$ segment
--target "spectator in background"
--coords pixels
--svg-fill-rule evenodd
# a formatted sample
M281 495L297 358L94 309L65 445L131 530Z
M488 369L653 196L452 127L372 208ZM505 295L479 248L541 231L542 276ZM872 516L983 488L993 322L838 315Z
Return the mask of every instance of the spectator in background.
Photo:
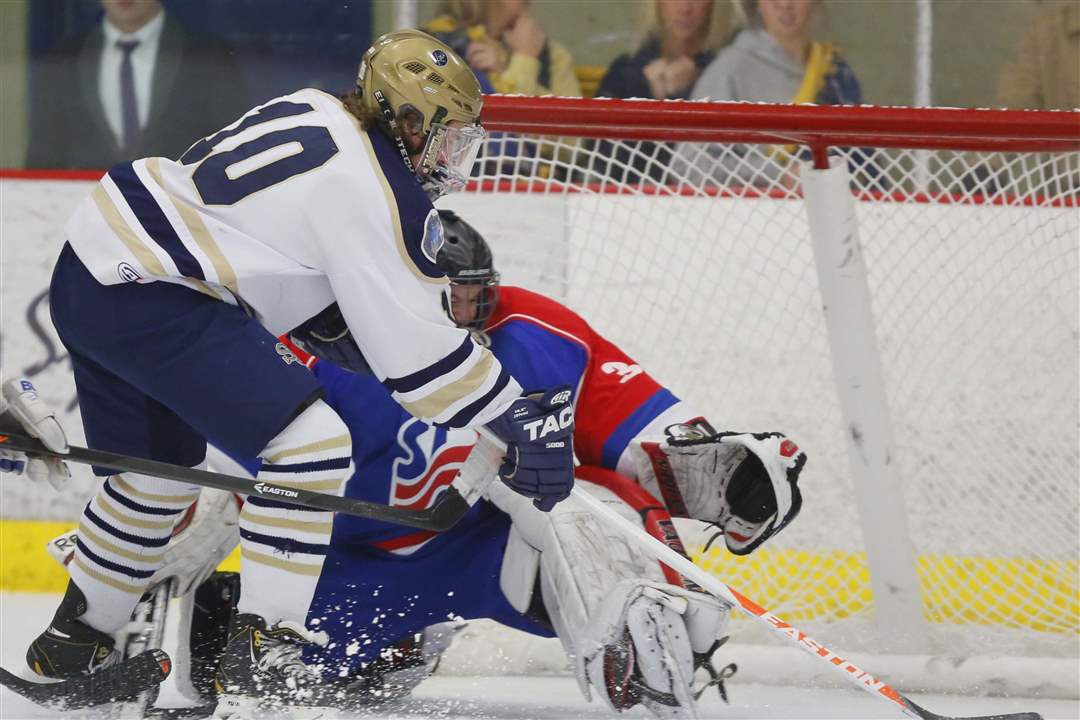
M544 29L530 13L528 0L445 0L443 14L432 21L423 29L449 45L467 61L477 76L485 92L511 93L533 95L580 96L581 92L569 50L548 36Z
M641 5L641 36L636 52L621 55L612 62L599 86L596 97L627 98L686 99L702 70L713 60L716 51L725 41L730 25L730 4L724 0L642 0ZM609 180L634 184L646 177L662 183L670 168L673 147L665 143L600 141L594 144L590 170Z
M1075 2L1055 3L1040 11L1033 19L1017 48L1011 61L1006 67L999 80L997 97L999 106L1010 108L1070 110L1080 108L1080 5Z
M691 93L692 98L719 101L750 101L784 103L861 104L862 98L859 84L851 69L832 44L814 40L811 35L811 24L816 14L822 11L822 0L739 0L737 7L743 28L704 71ZM777 182L789 189L798 177L788 148L774 148L770 150L709 146L705 148L682 145L681 155L699 169L707 171L716 179L718 173L725 176L735 173L743 179L759 185ZM718 163L717 158L722 151L726 155Z
M250 106L242 77L233 58L221 43L191 35L170 18L157 0L102 0L104 19L98 26L66 43L40 60L41 66L31 91L30 138L26 164L30 168L105 168L125 159L150 156L179 157L194 139L211 133L234 120Z
M729 3L715 0L645 0L642 5L642 32L640 42L635 52L618 56L608 68L597 93L597 97L628 98L686 99L703 69L713 60L716 50L726 41L730 23Z
M1055 2L1036 13L999 78L996 103L1002 108L1019 109L1071 110L1080 108L1080 5L1075 2ZM1059 195L1074 195L1080 187L1080 164L1072 153L1003 155L996 153L990 156L974 155L967 160L974 168L962 177L959 184L962 190L982 195L998 194L1006 187L1011 195L1034 195L1049 198Z

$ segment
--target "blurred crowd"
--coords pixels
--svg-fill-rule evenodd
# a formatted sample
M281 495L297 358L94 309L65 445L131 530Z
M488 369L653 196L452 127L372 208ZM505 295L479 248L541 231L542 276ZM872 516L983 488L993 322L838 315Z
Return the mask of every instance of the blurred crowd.
M828 10L822 0L625 0L626 12L640 12L640 31L633 50L614 57L606 67L578 65L559 37L559 28L541 24L528 0L442 0L438 13L421 27L454 48L469 63L486 92L621 98L694 99L850 105L864 102L858 71L834 42L814 34L815 18ZM185 4L142 0L101 0L99 17L75 34L55 41L36 58L31 69L29 137L25 165L32 168L104 168L121 159L153 155L176 157L194 140L227 125L254 104L269 99L268 90L241 69L236 48L223 39L189 29L179 16ZM996 104L1004 108L1080 108L1080 2L1049 2L1036 13L999 79ZM616 159L605 171L622 173L621 180L658 179L673 166L689 171L761 174L760 163L734 152L725 163L699 152L693 156L678 148L642 143L632 148L599 146L598 155ZM370 22L343 37L357 58L371 38ZM790 182L780 161L769 179L786 184ZM339 83L348 76L348 69L321 84ZM344 93L348 86L322 88Z

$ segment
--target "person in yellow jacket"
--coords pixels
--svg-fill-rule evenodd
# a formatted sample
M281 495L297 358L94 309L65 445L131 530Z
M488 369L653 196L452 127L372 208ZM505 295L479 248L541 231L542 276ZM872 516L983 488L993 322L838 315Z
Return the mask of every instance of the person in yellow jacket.
M449 45L466 60L477 76L484 91L510 94L580 96L581 90L570 53L564 46L553 40L530 12L528 0L445 0L442 14L422 28Z

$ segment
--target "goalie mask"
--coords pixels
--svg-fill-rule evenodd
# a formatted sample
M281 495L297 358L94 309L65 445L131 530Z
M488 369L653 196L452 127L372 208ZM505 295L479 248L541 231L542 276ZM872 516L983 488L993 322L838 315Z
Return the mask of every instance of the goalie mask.
M395 141L406 165L413 171L432 198L464 188L486 134L478 122L483 99L480 86L470 68L451 48L425 33L415 30L400 30L382 35L364 55L358 70L357 87L365 110L379 117ZM421 133L428 135L415 166L402 134L402 124L410 114L419 119Z
M481 330L496 308L498 297L499 274L495 269L491 250L480 233L450 210L438 210L443 227L444 241L436 259L437 266L448 276L450 283L448 296L444 295L444 308L457 325L474 330Z

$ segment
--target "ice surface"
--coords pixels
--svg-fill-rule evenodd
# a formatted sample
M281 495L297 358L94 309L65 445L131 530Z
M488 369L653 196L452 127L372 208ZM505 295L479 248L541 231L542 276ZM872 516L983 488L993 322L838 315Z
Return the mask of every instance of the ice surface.
M441 720L508 718L518 720L586 719L616 717L629 719L652 717L640 708L617 716L598 703L585 701L571 676L550 676L470 677L437 675L421 685L411 699L396 709L342 716L350 718L392 719L437 718ZM702 718L733 719L867 720L903 717L889 705L857 690L804 689L739 683L737 676L727 684L731 705L724 704L712 690L703 698L701 709ZM27 678L23 656L30 640L44 628L59 600L59 596L22 593L0 593L0 655L4 667ZM953 715L979 715L1036 710L1048 720L1077 720L1080 716L1080 701L1015 698L977 698L957 696L913 695L912 699L937 713ZM0 689L0 719L11 720L26 718L105 718L102 710L62 713L42 709L5 689ZM162 691L162 701L174 705L180 701L173 689L167 687ZM267 715L265 720L275 720L277 716Z

